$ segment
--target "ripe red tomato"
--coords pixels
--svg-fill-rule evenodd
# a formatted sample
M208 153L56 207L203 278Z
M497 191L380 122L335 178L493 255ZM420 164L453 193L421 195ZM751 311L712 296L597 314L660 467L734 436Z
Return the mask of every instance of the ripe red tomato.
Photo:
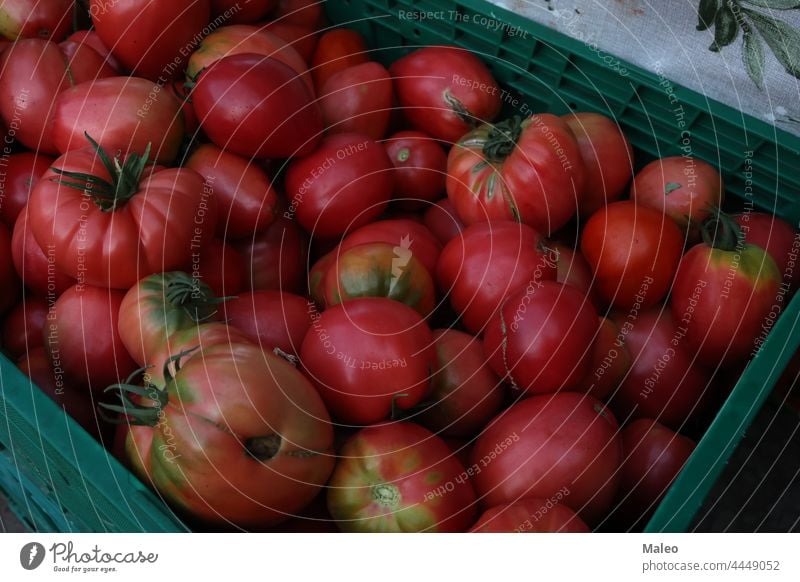
M724 196L724 184L718 171L711 165L699 159L683 156L675 156L653 161L636 174L631 187L630 198L638 204L655 209L668 215L685 231L692 225L699 224L712 215L713 209L721 207Z
M603 207L592 216L586 224L581 237L581 251L591 267L595 278L595 285L601 297L616 308L638 310L656 305L665 297L670 287L682 254L684 237L677 225L662 213L647 207L640 206L631 201L621 201Z
M301 361L304 369L319 391L334 418L341 422L356 425L366 425L387 419L395 408L406 410L418 404L428 392L430 370L434 368L436 355L430 330L419 314L408 306L386 298L360 298L330 308L322 313L313 313L313 323L301 345Z
M322 92L328 80L337 73L354 66L369 62L369 57L365 40L358 32L350 29L335 29L324 33L320 37L311 60L311 71L317 92Z
M60 93L56 102L52 134L54 143L61 154L88 146L85 135L87 134L109 152L135 152L141 155L150 146L151 158L159 163L169 164L177 157L184 135L183 117L180 113L181 105L169 90L149 80L131 77L111 77L78 84Z
M672 314L677 326L684 329L689 350L697 354L701 362L713 367L723 361L735 362L751 356L760 346L770 330L782 302L777 294L782 277L773 258L760 247L739 240L740 230L731 218L721 214L703 225L703 242L692 247L680 261L672 291Z
M211 21L214 22L217 18L221 18L224 22L232 24L247 23L253 23L263 18L273 10L278 4L277 0L249 0L243 3L239 0L211 0Z
M622 460L622 446L616 419L598 400L581 394L564 392L553 395L544 395L528 398L509 408L492 421L478 439L472 453L473 483L483 504L488 507L514 502L527 497L548 499L562 492L562 503L575 511L586 523L593 524L603 515L613 501L619 481L618 469Z
M4 180L0 181L0 216L9 228L13 228L20 213L27 203L32 187L52 164L54 159L48 156L29 152L22 152L5 157L3 171Z
M291 68L278 60L254 54L238 54L219 59L201 73L192 94L192 103L203 130L214 143L224 149L248 158L304 156L314 151L323 131L322 115L313 94Z
M401 131L386 139L383 143L387 153L394 166L395 185L394 198L399 200L399 206L404 209L411 210L424 209L441 197L445 190L445 180L447 169L447 155L442 146L428 135L419 131Z
M484 352L493 370L501 377L509 380L515 388L531 394L539 394L575 389L589 371L593 342L597 332L598 314L586 295L575 288L551 281L531 281L527 286L508 296L495 316L489 321L484 338Z
M631 366L617 392L611 397L609 405L618 417L627 421L632 418L653 418L664 424L677 429L692 416L702 412L708 396L710 381L709 374L695 364L695 351L688 347L682 330L674 323L668 310L658 307L639 313L638 317L620 316L613 317L624 337L625 346L632 359Z
M87 385L99 395L109 385L124 381L138 367L127 351L118 331L119 312L125 292L78 284L65 291L51 307L45 328L45 345L55 368L63 368L65 376L83 385Z
M324 13L324 5L317 0L279 0L276 8L270 16L275 21L291 23L311 27L316 29L320 28L325 18Z
M477 433L501 410L504 397L503 384L487 364L480 340L466 333L453 329L441 329L433 331L433 337L436 344L437 362L431 374L431 392L426 400L432 403L423 409L418 419L412 418L438 434L468 437Z
M612 319L600 316L600 326L592 348L592 356L588 374L584 376L578 391L585 392L603 402L619 387L632 365L632 357L619 324Z
M125 454L134 471L144 482L152 484L179 512L215 525L261 528L284 521L310 503L327 481L334 466L332 425L321 399L303 374L286 361L251 344L226 342L207 347L180 361L175 374L167 379L165 388L147 387L154 399L134 408L124 407L128 417L147 423L142 426L128 425L123 433Z
M184 165L198 172L212 189L219 208L219 218L217 228L217 234L222 237L234 239L250 235L263 229L273 221L277 212L278 199L271 180L264 170L250 161L211 144L205 144L198 147Z
M432 205L424 214L424 223L429 230L434 234L441 244L446 245L449 241L458 236L464 230L465 226L457 215L453 206L449 199L445 198Z
M529 226L509 221L474 224L447 244L440 255L437 267L437 281L441 290L447 294L454 309L461 314L464 326L473 334L480 334L506 298L520 288L532 281L554 280L556 276L556 260L540 234Z
M93 148L70 151L58 159L33 190L28 208L31 229L40 247L51 250L55 267L83 283L126 290L148 274L180 268L213 237L217 219L215 202L199 174L185 167L145 173L146 156L129 155L124 163L117 158L113 162ZM90 184L88 176L95 176L103 181Z
M588 263L581 253L564 244L556 242L551 242L549 246L557 252L557 270L556 281L576 288L588 296L597 307L602 306L602 300L597 297L593 284L593 277L591 269Z
M578 144L566 123L556 116L546 114L530 116L524 120L517 116L496 124L484 124L465 135L454 145L449 154L446 187L448 196L461 220L467 225L494 220L513 220L530 225L548 236L563 226L576 214L579 200L584 188L584 169Z
M67 38L67 41L81 45L87 45L96 51L117 74L122 73L122 66L103 42L95 30L77 30Z
M15 304L22 290L22 285L19 280L15 270L14 259L12 251L12 239L8 229L1 221L0 224L0 316Z
M800 283L800 269L795 269L798 253L800 253L800 234L792 225L778 217L767 213L755 212L746 212L733 217L741 229L746 243L753 244L766 250L775 261L782 278L782 286L787 286L792 289L796 289Z
M166 3L147 0L90 0L89 11L94 27L103 42L123 65L137 76L164 84L182 73L187 58L197 46L210 19L210 0L175 1Z
M225 321L231 326L236 327L252 342L260 346L266 351L273 351L276 347L287 354L298 356L303 339L312 324L313 306L302 296L279 291L256 291L243 293L225 303L222 308Z
M267 31L282 39L290 46L296 50L306 63L310 63L318 41L317 28L303 25L295 24L281 20L267 23L262 26L262 29Z
M500 89L487 67L477 56L465 49L449 46L433 46L416 50L396 61L390 67L399 104L406 118L414 128L428 133L437 139L453 143L482 121L491 122L499 113L502 105Z
M251 237L238 240L234 246L242 256L245 267L245 290L280 290L290 292L303 292L306 284L308 238L294 221L281 214L267 228Z
M393 179L390 160L381 146L367 137L357 134L348 133L328 136L312 154L294 161L289 165L286 175L286 190L290 203L289 215L294 215L302 227L316 237L328 238L340 235L347 231L368 223L384 212L393 191Z
M562 117L576 138L585 170L585 188L578 202L580 217L588 217L602 207L621 198L633 175L633 150L619 126L609 117L596 113L582 112L569 114Z
M484 512L469 532L475 533L587 533L592 530L568 507L559 503L562 498L557 492L555 499L527 498L511 503L493 507Z
M198 254L192 256L192 265L187 269L196 277L209 286L213 294L218 297L234 296L244 289L247 269L241 254L228 242L218 239L212 239L201 248Z
M410 422L379 425L365 428L350 438L343 446L328 489L328 507L339 528L346 532L463 532L473 523L476 512L475 494L462 464L451 452L446 443L429 431Z
M385 135L389 124L393 103L392 81L387 70L377 62L366 62L345 69L332 74L319 91L319 102L328 134L353 132L367 136L374 140L381 140Z
M44 342L43 335L44 326L48 311L48 305L46 301L32 296L24 297L21 302L7 315L2 328L2 346L10 354L12 358L17 359L30 350L34 348L42 346Z
M651 419L639 419L625 427L621 432L624 452L618 496L621 505L619 511L631 521L637 521L651 515L694 450L696 445L692 440L675 432Z
M68 32L72 23L73 0L15 0L2 3L2 18L0 18L0 35L12 41L25 38L51 40L58 42L64 39Z
M11 245L14 265L16 271L26 287L38 296L53 301L76 282L73 278L56 269L52 246L45 253L36 241L28 222L28 211L26 206L21 212L14 227Z

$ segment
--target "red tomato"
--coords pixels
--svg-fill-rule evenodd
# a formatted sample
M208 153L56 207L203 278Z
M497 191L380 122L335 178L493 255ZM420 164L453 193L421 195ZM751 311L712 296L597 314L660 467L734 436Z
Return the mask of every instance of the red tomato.
M147 0L90 0L89 10L94 27L103 42L123 65L137 76L164 84L182 73L188 56L197 46L210 19L210 0L175 1L166 3Z
M275 59L254 54L238 54L218 60L200 75L192 94L193 106L204 131L214 143L224 149L246 157L286 157L307 155L315 149L323 130L322 115L313 95L290 67Z
M621 432L624 452L618 496L621 504L620 511L634 521L647 517L653 512L694 450L696 445L692 440L675 432L651 419L640 419L626 426Z
M48 156L29 152L22 152L5 157L2 169L4 179L0 183L0 216L9 228L13 228L20 213L27 203L32 187L53 163L54 159Z
M77 84L114 75L115 73L94 50L86 46L69 59L60 46L46 40L28 39L17 42L0 56L0 111L11 136L27 147L43 154L57 154L58 150L54 141L54 123L57 116L54 104L59 94Z
M386 151L395 168L395 183L394 198L399 199L401 207L409 210L424 209L441 197L445 190L445 180L447 169L447 155L442 146L428 135L419 131L401 131L393 135L383 142Z
M184 165L198 172L212 189L219 208L219 216L217 234L227 238L241 238L262 230L274 220L278 203L278 199L270 178L260 167L241 157L222 150L214 145L205 144L198 147Z
M795 290L800 282L800 269L795 270L795 265L800 248L800 234L792 225L778 217L767 213L755 212L746 212L733 217L741 229L746 243L753 244L766 250L775 261L782 278L782 283Z
M555 499L528 498L512 503L493 507L485 511L469 532L475 533L587 533L592 530L570 509L564 505L559 503L561 499L556 493Z
M333 73L321 88L319 101L325 126L329 134L354 132L378 140L385 136L389 123L393 102L392 81L387 70L377 62L367 62Z
M118 75L122 71L122 67L119 62L111 53L95 30L77 30L66 39L68 41L82 45L87 45L96 51L107 63Z
M73 278L61 272L55 267L53 249L49 248L46 254L34 238L33 231L28 224L28 211L26 206L20 214L14 227L12 241L12 255L15 269L25 286L38 296L53 301L76 282Z
M273 351L276 347L288 355L298 355L303 340L312 323L313 306L305 298L295 294L278 291L258 291L242 293L225 303L222 309L226 323L240 330L250 341L260 346L266 351Z
M79 84L60 93L56 102L53 130L53 141L59 152L63 153L87 147L86 133L109 152L135 152L141 155L151 145L152 159L159 163L171 163L177 156L182 143L184 132L183 117L180 113L181 105L169 90L148 80L130 77L111 77Z
M441 246L429 230L419 223L413 220L402 218L394 218L372 222L349 233L339 245L339 251L344 252L359 245L376 242L380 242L402 247L406 241L405 245L411 250L413 254L424 266L433 277L436 270L437 262L441 252Z
M318 0L279 0L278 4L271 16L274 21L296 24L311 27L317 29L319 28L324 19L324 5Z
M366 425L387 419L395 408L406 410L418 404L425 396L429 387L429 374L435 363L435 352L431 332L419 314L408 306L386 298L364 298L352 300L328 309L321 314L313 313L313 323L301 345L301 361L304 369L319 390L334 418L343 423L358 425Z
M211 0L211 21L214 22L218 18L227 23L233 24L246 23L253 23L263 18L273 10L277 5L277 0L249 0L243 3L239 0Z
M585 188L578 202L580 217L588 217L602 207L621 198L633 175L633 151L619 126L609 117L595 113L582 112L566 115L562 117L576 138L585 170Z
M98 395L111 384L125 381L137 366L126 350L118 331L119 311L125 292L78 284L72 287L61 295L48 313L45 331L45 345L55 368L63 368L66 377L89 387Z
M689 350L697 354L701 362L713 367L724 361L731 363L751 356L759 349L781 309L784 295L777 295L782 277L773 258L761 247L745 243L739 239L740 229L730 217L720 214L718 218L707 222L703 227L703 242L692 247L680 261L672 291L671 308L676 325L684 329Z
M699 224L712 215L713 209L721 207L724 196L724 184L718 171L711 165L699 159L683 156L675 156L653 161L636 174L631 187L630 198L638 204L655 209L668 215L685 231L693 224Z
M220 297L234 296L244 289L246 276L246 266L241 254L231 245L225 241L217 239L212 239L200 250L198 255L193 257L192 271L197 270L193 274L209 286L215 296Z
M595 297L596 294L593 285L593 277L591 269L588 263L581 253L568 246L557 242L550 242L551 248L557 251L557 272L556 281L576 288L588 296L596 306L602 305L601 299Z
M262 28L280 38L297 51L306 63L310 63L318 41L317 28L286 22L282 20L266 23Z
M45 300L30 296L31 297L23 297L22 301L7 315L2 330L2 344L6 351L16 360L33 348L42 346L44 342L43 335L44 326L48 311L48 305Z
M251 237L237 241L234 246L243 257L245 268L245 289L254 290L280 290L290 292L302 292L306 284L308 238L294 221L281 214L264 230Z
M545 114L532 116L522 120L517 116L495 125L485 124L465 135L452 148L448 156L447 194L461 220L467 225L494 220L515 220L532 226L548 236L566 224L577 212L578 202L584 186L584 170L578 145L567 124L556 116Z
M451 240L444 248L439 258L437 269L437 281L441 290L447 294L454 309L461 314L464 326L473 334L480 334L508 295L532 281L537 283L544 280L553 280L556 276L556 260L540 234L529 226L509 221L500 221L474 225L468 228L458 237Z
M589 371L580 384L579 391L584 392L600 400L606 400L620 385L630 369L632 364L632 357L619 324L612 319L600 316L600 326L592 348L592 357Z
M453 206L449 199L445 198L432 205L424 214L424 223L427 227L444 246L450 241L458 236L464 230L465 226L457 215Z
M1 221L0 223L0 316L4 313L16 303L22 289L22 287L15 271L14 258L12 251L12 239L8 229Z
M702 412L705 405L710 381L708 373L695 364L696 352L688 347L682 330L674 323L668 310L658 307L638 314L637 318L618 316L614 318L624 338L625 346L632 359L631 366L617 392L611 397L609 405L620 419L643 418L653 418L664 424L678 429L692 416Z
M482 429L501 409L504 396L503 384L487 364L480 340L466 333L453 329L440 329L433 332L437 355L437 362L431 377L431 392L427 399L431 404L423 409L418 422L440 435L471 437Z
M549 393L576 388L588 372L592 354L592 346L597 330L597 312L585 294L572 287L551 281L532 280L527 286L508 296L497 314L489 321L484 338L484 351L491 367L498 375L509 380L515 388L531 394Z
M196 138L200 134L199 129L199 121L192 105L191 100L191 91L192 83L186 81L182 82L176 81L172 82L170 89L173 95L181 105L181 112L185 128L185 135Z
M91 148L69 152L55 161L54 168L48 171L33 190L28 210L31 229L41 248L52 251L54 267L84 283L126 290L146 275L182 267L211 238L216 227L216 206L200 175L190 169L182 168L156 171L143 178L146 158L131 153L123 163L116 157L116 165ZM95 176L107 182L89 185L86 175ZM54 178L74 185L58 183Z
M656 305L667 295L683 250L683 235L678 227L661 212L637 205L631 201L621 201L603 207L592 216L586 224L581 237L581 251L591 267L595 278L595 286L603 299L619 309L638 310Z
M383 148L368 137L357 134L348 133L328 136L312 154L294 161L290 164L286 174L286 189L290 202L289 214L294 215L302 227L316 237L334 237L370 222L382 213L388 204L393 188L393 179L390 162Z
M491 422L478 439L472 453L473 484L483 504L488 507L515 502L523 498L552 498L561 492L563 497L561 501L589 524L597 523L613 501L619 481L618 469L622 460L622 446L616 418L594 398L574 393L565 392L554 395L545 395L528 398L511 407Z
M466 471L444 441L429 431L411 423L392 423L365 428L349 439L341 449L341 457L332 476L328 491L328 507L339 528L346 532L463 532L473 523L476 511L475 493L470 483L464 478Z
M397 98L405 116L413 127L449 143L454 143L481 121L491 122L498 114L502 106L500 89L486 66L477 56L465 49L449 46L434 46L416 50L394 62L390 68L394 81Z
M321 92L330 78L335 74L346 69L370 61L365 40L358 32L348 29L334 29L321 35L311 60L311 70L316 90Z
M2 16L0 20L0 35L12 41L17 39L36 38L59 42L67 35L72 23L73 0L10 0L2 3Z

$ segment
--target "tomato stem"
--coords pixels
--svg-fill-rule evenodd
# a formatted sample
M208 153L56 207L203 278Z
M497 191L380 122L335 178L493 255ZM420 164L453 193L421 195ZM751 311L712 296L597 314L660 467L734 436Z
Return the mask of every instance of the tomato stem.
M395 508L399 506L401 498L401 495L396 485L382 483L384 484L381 484L374 485L371 492L374 500L379 504L385 507L391 508Z
M701 228L701 234L704 243L714 248L729 252L733 252L743 244L744 240L744 234L741 228L732 217L725 213L720 208L714 208L711 216L703 224Z
M162 411L168 402L168 393L164 390L160 390L152 384L141 386L133 384L134 379L147 370L146 366L135 371L128 377L124 383L113 384L105 388L104 392L118 391L121 405L116 405L104 403L99 404L101 416L107 421L116 424L127 422L133 425L144 426L156 426L159 421ZM124 417L111 417L103 413L106 410L120 414ZM143 404L139 399L144 399L153 404ZM135 402L130 395L137 397Z
M165 288L165 298L167 303L173 306L182 308L193 321L201 323L210 319L218 312L216 306L234 298L233 296L215 297L210 287L198 279L183 272L178 271L164 274Z
M483 153L487 160L492 163L501 163L512 153L515 148L522 131L522 118L516 115L510 118L496 124L492 127L488 134L487 140L483 148Z

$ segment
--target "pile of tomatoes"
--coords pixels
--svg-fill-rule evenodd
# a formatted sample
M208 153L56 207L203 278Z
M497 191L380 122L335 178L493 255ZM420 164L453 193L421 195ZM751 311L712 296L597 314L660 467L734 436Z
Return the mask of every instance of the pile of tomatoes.
M552 114L516 108L479 57L461 48L440 46L413 49L385 68L357 31L329 28L319 3L309 0L129 2L7 1L0 31L8 40L0 57L0 110L6 147L0 162L0 301L3 349L31 379L159 493L193 528L265 530L573 532L641 527L687 459L698 436L767 334L796 286L797 234L792 225L745 204L735 216L722 211L725 186L716 168L688 154L656 160L635 173L632 148L613 119L594 113Z

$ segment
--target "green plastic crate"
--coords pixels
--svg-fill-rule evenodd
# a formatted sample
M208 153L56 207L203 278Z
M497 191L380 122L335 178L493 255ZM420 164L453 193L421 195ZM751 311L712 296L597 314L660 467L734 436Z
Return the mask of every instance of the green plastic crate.
M377 60L388 63L416 47L437 44L458 44L479 54L504 86L517 93L532 111L566 113L572 109L597 111L616 118L636 149L638 165L657 157L680 154L684 131L690 132L693 154L721 168L729 194L745 199L745 150L752 151L753 204L758 208L773 212L797 225L800 214L800 138L675 84L670 84L676 102L670 102L660 77L623 62L624 77L604 64L598 54L582 43L481 0L335 0L325 6L332 23L357 29L366 36ZM16 513L34 530L81 532L126 531L169 532L187 529L158 496L143 485L0 354L0 487L8 496ZM800 293L786 307L755 359L751 362L648 525L646 531L682 532L688 529L710 489L799 344ZM421 21L399 18L400 11L457 12L456 18ZM479 23L485 18L507 23L509 27L490 30ZM683 108L681 128L675 110L679 103Z

